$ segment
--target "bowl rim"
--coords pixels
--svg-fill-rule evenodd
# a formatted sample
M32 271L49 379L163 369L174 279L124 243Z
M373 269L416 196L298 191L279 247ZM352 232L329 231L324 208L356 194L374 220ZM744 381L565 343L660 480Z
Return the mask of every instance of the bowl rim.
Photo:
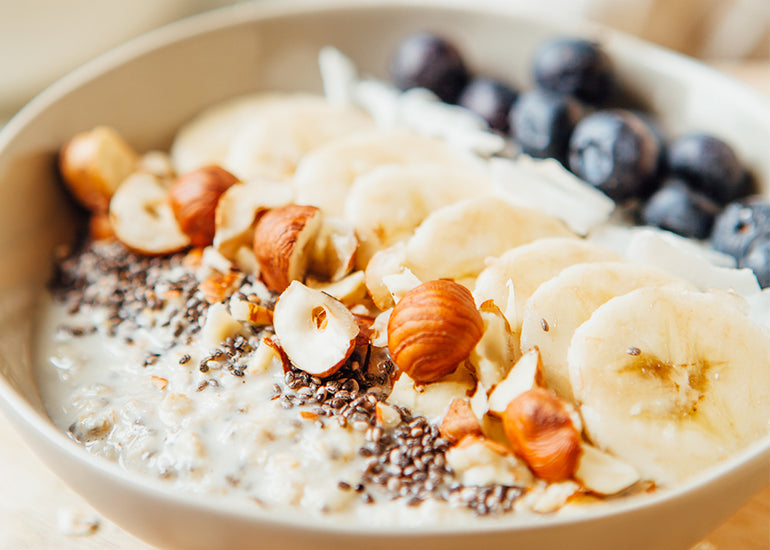
M315 0L264 0L258 3L242 3L191 16L148 32L102 54L54 82L16 113L0 132L0 159L23 129L62 97L74 92L82 85L111 70L160 48L209 32L236 25L300 15L388 9L422 10L429 9L458 13L498 15L527 21L551 31L587 36L600 34L601 40L624 52L637 51L632 57L644 55L649 64L667 63L673 72L686 72L716 81L736 95L736 99L758 109L757 115L770 129L770 102L762 94L695 60L616 30L588 21L576 21L551 14L545 19L541 10L488 2L427 0L327 0L322 4ZM37 410L0 375L0 403L19 432L23 424L84 467L94 469L117 482L127 484L155 499L245 521L270 523L274 525L328 533L340 533L387 537L512 532L588 523L649 509L663 503L683 498L717 481L728 473L763 463L770 465L770 435L755 442L735 455L674 487L599 506L589 511L539 516L527 514L495 520L492 524L407 526L346 524L323 517L301 513L291 519L281 514L285 507L269 509L250 508L246 510L239 506L239 499L230 496L188 493L154 477L123 469L116 463L91 454L54 425L50 418Z

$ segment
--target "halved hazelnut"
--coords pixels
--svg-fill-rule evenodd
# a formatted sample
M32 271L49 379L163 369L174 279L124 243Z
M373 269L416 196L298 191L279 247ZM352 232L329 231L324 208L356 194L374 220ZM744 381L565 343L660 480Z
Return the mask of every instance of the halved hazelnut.
M322 377L328 376L337 371L353 352L359 331L359 326L354 316L341 302L322 292L312 289L294 280L280 296L275 306L273 318L274 329L282 347L290 360L296 367L312 375Z
M439 428L440 435L451 442L455 443L467 436L483 436L482 428L468 401L461 398L455 398L450 402L448 410Z
M257 224L254 236L254 250L265 285L274 292L283 292L292 281L303 280L305 275L310 256L309 250L321 226L321 212L317 207L291 204L265 212Z
M191 243L195 246L207 246L212 244L215 231L215 212L220 196L230 187L238 181L234 175L219 166L213 165L196 169L178 177L169 190L169 198L172 209L182 231L189 236Z
M394 308L388 322L388 347L396 365L418 383L429 383L455 371L460 363L465 360L481 338L483 331L483 321L470 292L463 286L448 280L436 280L424 283L407 293Z
M573 424L566 406L555 394L548 390L540 388L533 388L520 395L508 405L502 417L504 431L515 452L523 458L538 477L551 482L566 480L574 475L581 452L581 437Z
M143 254L165 254L179 251L189 245L189 238L180 230L168 201L167 190L161 185L156 176L150 174L137 172L128 177L118 189L110 202L109 215L112 226L117 238L130 249Z
M113 128L100 126L72 137L62 148L59 159L60 172L68 188L77 201L93 212L107 212L111 197L122 183L135 169L139 158L137 154Z

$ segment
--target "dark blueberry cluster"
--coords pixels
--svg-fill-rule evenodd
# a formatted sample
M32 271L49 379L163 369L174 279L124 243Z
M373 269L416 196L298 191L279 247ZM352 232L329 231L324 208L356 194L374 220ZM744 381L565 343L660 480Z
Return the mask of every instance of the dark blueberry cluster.
M611 59L598 43L580 38L557 38L545 42L534 53L531 66L534 89L520 92L504 82L486 75L473 75L463 60L456 45L438 35L423 32L406 38L394 53L390 67L392 80L402 89L420 86L430 89L445 101L461 105L481 116L493 130L509 135L525 154L539 158L555 158L576 175L602 191L618 203L638 206L638 223L659 227L689 238L710 240L715 249L734 255L739 265L753 269L763 287L770 285L770 238L766 213L770 205L758 198L747 199L753 191L752 178L736 153L725 141L706 133L694 132L667 141L650 115L620 107L620 89Z

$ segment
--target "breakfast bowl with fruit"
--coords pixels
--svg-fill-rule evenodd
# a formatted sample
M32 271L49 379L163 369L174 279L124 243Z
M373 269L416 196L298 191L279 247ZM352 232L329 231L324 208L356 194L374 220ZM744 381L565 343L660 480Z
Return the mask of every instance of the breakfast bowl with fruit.
M116 523L161 548L241 548L466 547L684 549L704 536L768 483L770 396L770 299L767 294L770 166L763 150L770 134L770 106L751 92L698 64L606 29L535 19L501 8L340 2L241 5L169 26L105 55L54 85L23 110L0 135L0 185L3 231L0 403L26 439L53 470Z

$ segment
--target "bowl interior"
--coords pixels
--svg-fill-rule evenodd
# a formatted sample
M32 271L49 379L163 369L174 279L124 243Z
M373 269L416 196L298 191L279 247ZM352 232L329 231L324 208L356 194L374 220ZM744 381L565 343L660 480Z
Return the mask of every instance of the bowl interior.
M427 28L453 37L475 71L499 76L523 90L530 87L529 60L535 48L550 36L585 34L602 42L611 56L631 102L644 106L659 116L669 136L696 129L715 133L731 143L762 183L770 181L770 156L766 155L770 136L770 106L756 94L702 66L639 41L598 27L577 27L571 22L546 21L516 14L505 8L469 8L395 2L362 5L352 1L329 2L323 6L288 3L245 4L191 19L149 34L88 64L48 89L10 122L0 136L0 255L0 399L21 425L36 432L34 445L45 454L46 445L54 445L76 464L99 468L107 476L123 476L109 466L99 464L49 424L33 377L31 339L34 307L51 273L51 260L57 246L74 238L76 211L61 189L56 170L57 149L74 133L102 124L114 126L137 150L167 149L177 128L200 110L226 98L261 89L321 91L317 59L319 48L330 43L352 57L362 71L384 78L388 56L400 39L411 31ZM735 508L721 511L699 536ZM752 455L766 461L768 442ZM673 542L695 539L692 531ZM768 481L758 481L757 490Z

